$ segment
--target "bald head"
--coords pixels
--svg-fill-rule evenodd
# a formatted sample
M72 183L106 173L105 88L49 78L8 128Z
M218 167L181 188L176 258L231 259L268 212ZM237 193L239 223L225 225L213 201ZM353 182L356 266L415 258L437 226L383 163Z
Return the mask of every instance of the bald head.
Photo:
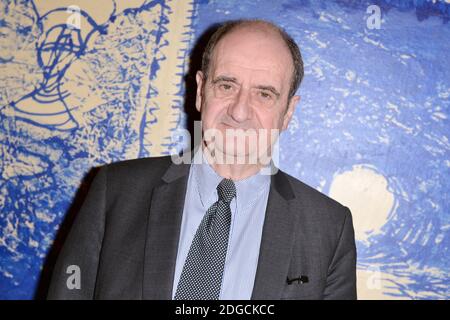
M215 49L221 40L227 36L235 32L244 31L257 32L269 37L278 37L283 43L290 54L292 65L293 66L289 92L289 97L292 97L296 92L303 78L304 73L303 66L303 62L299 48L295 42L284 30L272 23L267 21L258 19L248 20L246 19L226 22L213 34L208 43L202 57L202 70L206 78L210 70L210 66L213 54Z

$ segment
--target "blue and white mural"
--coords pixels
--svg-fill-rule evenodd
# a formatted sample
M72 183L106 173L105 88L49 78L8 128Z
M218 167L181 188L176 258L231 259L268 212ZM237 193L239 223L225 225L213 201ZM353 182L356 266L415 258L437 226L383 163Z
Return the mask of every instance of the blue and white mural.
M184 103L184 82L191 50L202 35L214 24L236 18L264 18L279 24L293 36L301 48L305 64L305 80L297 93L302 97L292 122L280 141L280 165L283 170L350 207L354 217L358 254L358 294L360 299L450 299L449 229L450 224L450 65L445 62L450 51L450 3L443 1L312 1L290 0L268 1L205 1L134 0L60 1L2 1L0 8L0 299L29 299L34 297L44 263L59 227L69 209L84 176L92 167L125 159L168 154L174 145L170 138L172 131L186 126Z

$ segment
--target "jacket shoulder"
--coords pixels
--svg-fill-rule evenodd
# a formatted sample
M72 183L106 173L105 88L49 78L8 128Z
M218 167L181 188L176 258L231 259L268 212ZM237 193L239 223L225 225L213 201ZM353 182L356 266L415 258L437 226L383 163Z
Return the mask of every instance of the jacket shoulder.
M160 157L151 157L125 160L109 164L104 166L108 172L108 176L121 176L125 175L128 177L142 177L142 175L149 176L147 175L156 176L162 176L167 169L171 163L171 156L162 156Z
M313 213L316 217L318 216L323 219L328 220L334 224L338 224L342 223L350 212L348 208L342 204L316 189L310 186L298 179L284 172L283 172L287 178L291 186L298 204L305 208L307 212Z
M115 195L119 192L134 191L142 190L144 193L160 183L162 177L168 169L172 162L171 160L171 156L164 156L162 157L155 157L141 158L121 161L105 165L99 169L106 171L106 182L109 196Z

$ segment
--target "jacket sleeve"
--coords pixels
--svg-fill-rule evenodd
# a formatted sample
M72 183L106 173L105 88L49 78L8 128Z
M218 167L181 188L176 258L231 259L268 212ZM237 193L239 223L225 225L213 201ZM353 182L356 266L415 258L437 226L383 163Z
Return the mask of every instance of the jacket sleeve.
M339 240L331 263L328 270L327 281L326 287L324 293L324 300L353 300L357 299L356 282L356 248L351 213L349 209L345 206L346 213L344 222L340 234Z
M47 299L93 299L100 253L104 231L105 221L106 185L107 167L102 167L97 174L94 179L84 202L76 217L59 255L53 272L48 292Z

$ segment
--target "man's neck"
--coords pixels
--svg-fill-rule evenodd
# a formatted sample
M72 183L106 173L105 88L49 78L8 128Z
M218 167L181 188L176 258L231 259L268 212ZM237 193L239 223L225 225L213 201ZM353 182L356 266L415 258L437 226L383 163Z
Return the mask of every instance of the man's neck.
M226 160L227 155L221 154L216 154L216 158L210 159L206 154L208 150L205 151L206 146L202 142L202 151L205 157L204 157L209 164L214 170L217 174L224 178L230 179L234 181L241 180L245 179L256 174L260 171L263 166L260 164L239 164L236 158L232 158L233 162L230 164L226 163L225 158ZM215 161L215 159L224 159L224 161Z

